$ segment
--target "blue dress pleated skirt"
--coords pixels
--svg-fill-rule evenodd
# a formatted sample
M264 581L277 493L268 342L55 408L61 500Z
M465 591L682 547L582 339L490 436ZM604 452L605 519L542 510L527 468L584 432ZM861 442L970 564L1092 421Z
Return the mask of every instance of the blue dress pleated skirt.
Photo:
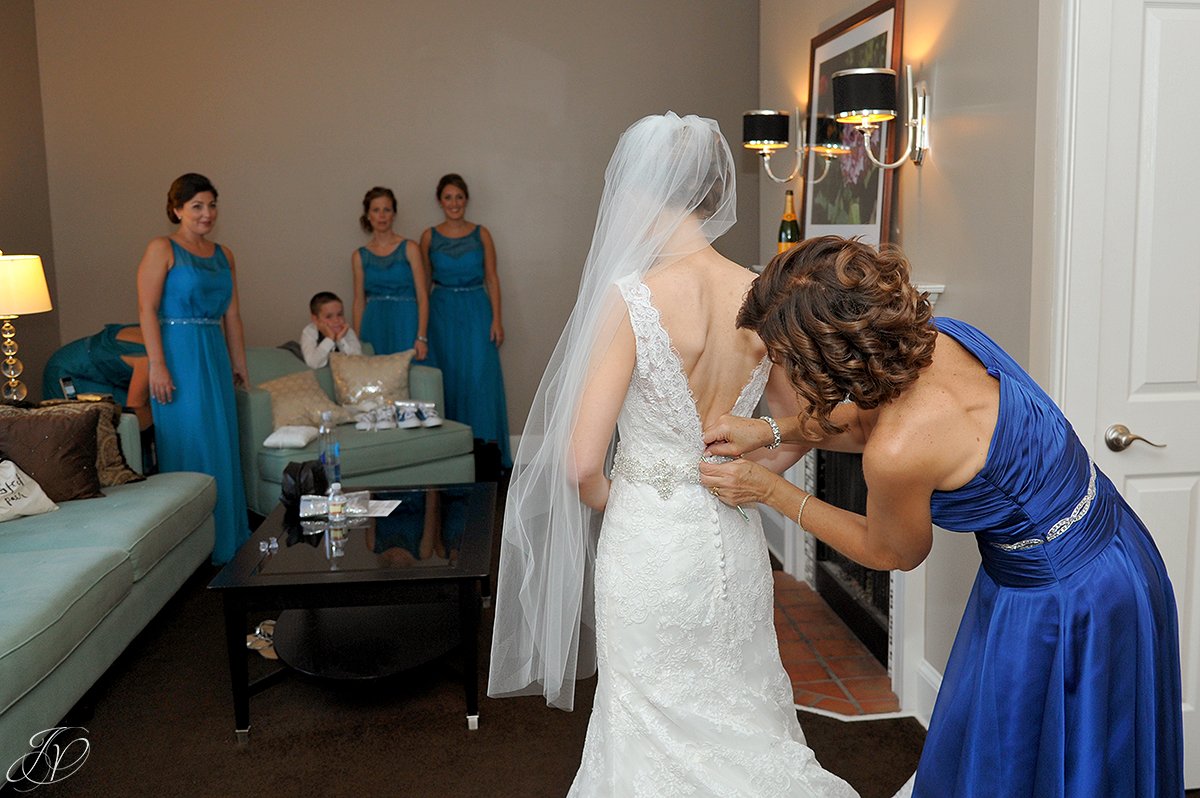
M175 387L173 400L166 404L151 400L159 471L165 472L196 471L215 477L217 490L215 515L216 537L212 560L214 564L227 563L250 534L240 459L237 416L234 399L232 371L221 322L232 296L233 281L230 266L220 245L211 258L200 258L171 241L175 262L167 273L158 310L164 356Z
M933 522L944 529L975 533L982 560L941 684L913 793L924 798L1028 798L1183 795L1183 746L1178 618L1172 586L1151 535L1088 454L1057 406L1007 354L977 329L951 319L937 319L936 326L974 354L1000 383L1000 412L984 469L962 488L933 495Z
M504 383L498 348L489 338L493 317L490 300L484 285L484 250L478 225L472 232L460 238L449 238L431 228L430 257L434 282L430 310L430 347L443 374L446 417L470 425L475 438L499 445L503 468L512 468Z
M364 246L358 250L362 267L364 292L366 300L359 336L361 341L371 344L375 354L382 355L405 351L413 348L418 330L418 310L415 285L411 265L406 253L408 241L403 239L392 252L385 256L377 256ZM421 365L435 365L428 357Z

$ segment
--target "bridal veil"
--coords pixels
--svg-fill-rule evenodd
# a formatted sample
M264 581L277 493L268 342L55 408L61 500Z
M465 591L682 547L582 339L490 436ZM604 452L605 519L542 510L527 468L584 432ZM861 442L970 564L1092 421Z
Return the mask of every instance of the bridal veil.
M494 697L542 693L550 706L572 710L575 678L590 676L596 668L592 587L592 570L600 515L582 504L572 478L569 443L591 367L603 358L625 313L615 282L625 275L645 275L657 266L694 252L727 231L735 221L734 163L728 146L714 120L669 113L640 119L623 134L609 163L591 248L585 262L576 303L539 384L516 456L504 516L488 694ZM684 221L698 225L701 236L674 236Z

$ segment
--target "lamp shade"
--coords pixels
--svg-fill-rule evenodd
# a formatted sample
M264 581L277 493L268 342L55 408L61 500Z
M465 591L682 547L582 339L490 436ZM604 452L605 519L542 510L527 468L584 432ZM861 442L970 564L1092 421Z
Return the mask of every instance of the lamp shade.
M858 124L891 120L896 117L896 74L894 70L881 68L859 68L837 71L831 77L834 111L838 122L845 124Z
M810 149L820 155L835 157L849 153L850 149L842 140L842 128L833 116L819 116L815 123L815 134L812 139L813 143Z
M755 149L775 149L787 147L789 139L789 114L783 111L769 110L753 110L745 113L743 117L743 143L746 148Z
M41 260L38 255L4 255L0 252L0 316L17 316L50 311L52 306Z

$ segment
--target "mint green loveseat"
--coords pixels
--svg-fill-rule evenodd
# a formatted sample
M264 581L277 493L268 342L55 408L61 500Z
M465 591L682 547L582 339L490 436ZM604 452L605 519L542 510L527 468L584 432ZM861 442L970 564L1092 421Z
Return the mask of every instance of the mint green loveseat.
M155 475L142 482L103 488L104 497L60 503L58 511L0 523L0 767L6 768L30 751L30 737L55 726L211 553L214 542L215 481L208 475L182 472ZM137 420L124 414L118 433L129 465L140 473L142 466Z
M446 419L441 427L360 431L351 424L336 427L341 450L341 476L345 487L390 487L468 482L474 481L473 435L469 426ZM258 387L236 391L242 465L249 508L264 516L279 502L282 474L288 462L317 459L317 441L302 449L274 449L261 445L273 430L270 394ZM251 387L309 367L286 349L249 346L246 359ZM444 407L441 371L437 369L413 364L408 375L411 398ZM328 366L316 370L317 382L329 397L334 396L332 376Z

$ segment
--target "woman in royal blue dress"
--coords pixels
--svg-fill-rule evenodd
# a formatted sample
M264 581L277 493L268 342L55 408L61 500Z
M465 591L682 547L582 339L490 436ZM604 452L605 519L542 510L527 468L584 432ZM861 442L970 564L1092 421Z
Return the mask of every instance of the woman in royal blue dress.
M1175 796L1183 795L1181 687L1177 612L1172 588L1153 538L1107 477L1099 471L1058 407L999 345L965 322L931 316L930 304L910 285L908 261L895 249L876 250L857 241L826 237L809 240L773 260L748 293L737 323L759 333L788 384L774 391L773 405L798 400L799 416L775 421L726 417L704 434L711 454L734 456L782 441L861 453L868 491L865 517L830 506L747 460L701 466L702 482L728 504L764 501L851 558L869 567L911 569L923 561L932 546L932 526L976 534L982 562L948 662L915 780L914 795L932 798Z
M465 181L458 174L446 174L438 182L437 195L445 221L423 232L420 247L431 267L433 288L430 313L431 347L443 375L446 417L471 425L476 441L496 447L502 469L512 468L506 402L498 348L504 342L499 281L494 243L487 228L464 219L469 193Z
M364 195L360 225L372 238L352 254L354 297L353 311L360 340L371 344L377 356L415 349L414 359L429 365L427 327L429 316L427 277L420 250L415 242L396 233L393 228L397 208L394 193L388 188L374 187Z
M242 321L240 317L233 252L207 239L217 219L217 190L205 176L188 173L175 180L168 193L167 216L178 228L172 235L151 240L139 264L137 277L139 318L149 364L149 383L159 472L194 471L210 474L216 479L217 495L215 513L216 537L212 560L216 565L230 560L249 534L238 442L238 426L233 391L235 384L246 385L247 374Z

